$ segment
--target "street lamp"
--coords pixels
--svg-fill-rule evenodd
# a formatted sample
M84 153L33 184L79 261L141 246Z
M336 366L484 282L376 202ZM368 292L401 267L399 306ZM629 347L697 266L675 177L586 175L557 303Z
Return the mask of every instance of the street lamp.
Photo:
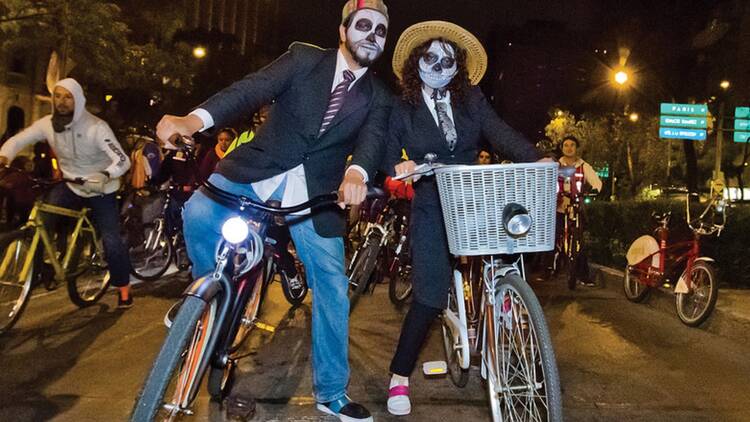
M202 46L197 46L193 49L192 53L195 58L200 59L204 58L206 56L207 52L206 48Z
M623 86L628 82L629 76L627 72L623 70L619 70L621 71L617 71L614 75L614 78L615 82L621 86Z
M639 115L637 113L633 112L634 113L630 113L629 117L630 121L635 122L637 122L639 119Z
M730 88L731 84L730 85L730 81L726 80L722 80L719 85L721 89L725 90L725 91Z

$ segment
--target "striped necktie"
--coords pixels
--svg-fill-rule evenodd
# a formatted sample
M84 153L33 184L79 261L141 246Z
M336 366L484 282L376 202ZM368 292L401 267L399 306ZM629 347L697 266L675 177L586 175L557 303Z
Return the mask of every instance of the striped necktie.
M330 97L327 109L324 115L319 132L321 136L329 126L342 106L349 87L355 79L355 75L349 70L343 70L343 80L335 88L331 94Z

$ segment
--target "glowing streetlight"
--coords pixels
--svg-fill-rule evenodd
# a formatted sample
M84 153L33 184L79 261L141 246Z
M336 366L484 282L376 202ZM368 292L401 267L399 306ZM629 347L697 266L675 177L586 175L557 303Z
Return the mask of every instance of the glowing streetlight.
M564 113L563 112L562 110L557 110L556 112L556 116L558 117L562 117Z
M721 89L725 90L729 89L731 85L729 80L722 80L719 85Z
M206 48L202 46L197 46L193 49L192 53L195 58L200 59L204 58L206 56L207 52Z
M629 78L629 76L627 72L623 70L620 70L614 74L614 79L616 83L622 86L624 86L627 82Z
M633 112L634 113L630 113L629 117L630 121L635 122L637 122L639 119L639 115L637 113Z

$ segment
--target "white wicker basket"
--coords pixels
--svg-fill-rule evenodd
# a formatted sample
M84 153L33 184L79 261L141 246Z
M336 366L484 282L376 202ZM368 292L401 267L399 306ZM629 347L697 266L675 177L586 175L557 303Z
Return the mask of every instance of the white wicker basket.
M547 251L554 248L557 177L558 163L522 163L516 164L444 166L435 170L449 246L452 254L461 256L502 254ZM523 205L528 211L532 219L531 229L525 236L515 239L506 234L502 221L502 216L505 205L512 202Z

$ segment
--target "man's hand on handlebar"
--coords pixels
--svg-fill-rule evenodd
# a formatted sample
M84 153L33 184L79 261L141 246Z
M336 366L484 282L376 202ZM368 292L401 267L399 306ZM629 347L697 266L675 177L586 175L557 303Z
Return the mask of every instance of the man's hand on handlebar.
M190 136L199 131L203 126L202 120L196 115L177 116L171 115L166 115L158 122L156 129L156 135L163 144L164 148L169 149L178 149L174 144L175 137L179 136Z
M352 169L346 170L346 172L343 180L338 189L340 200L339 205L343 210L348 205L358 205L365 200L367 193L367 186L361 173Z

